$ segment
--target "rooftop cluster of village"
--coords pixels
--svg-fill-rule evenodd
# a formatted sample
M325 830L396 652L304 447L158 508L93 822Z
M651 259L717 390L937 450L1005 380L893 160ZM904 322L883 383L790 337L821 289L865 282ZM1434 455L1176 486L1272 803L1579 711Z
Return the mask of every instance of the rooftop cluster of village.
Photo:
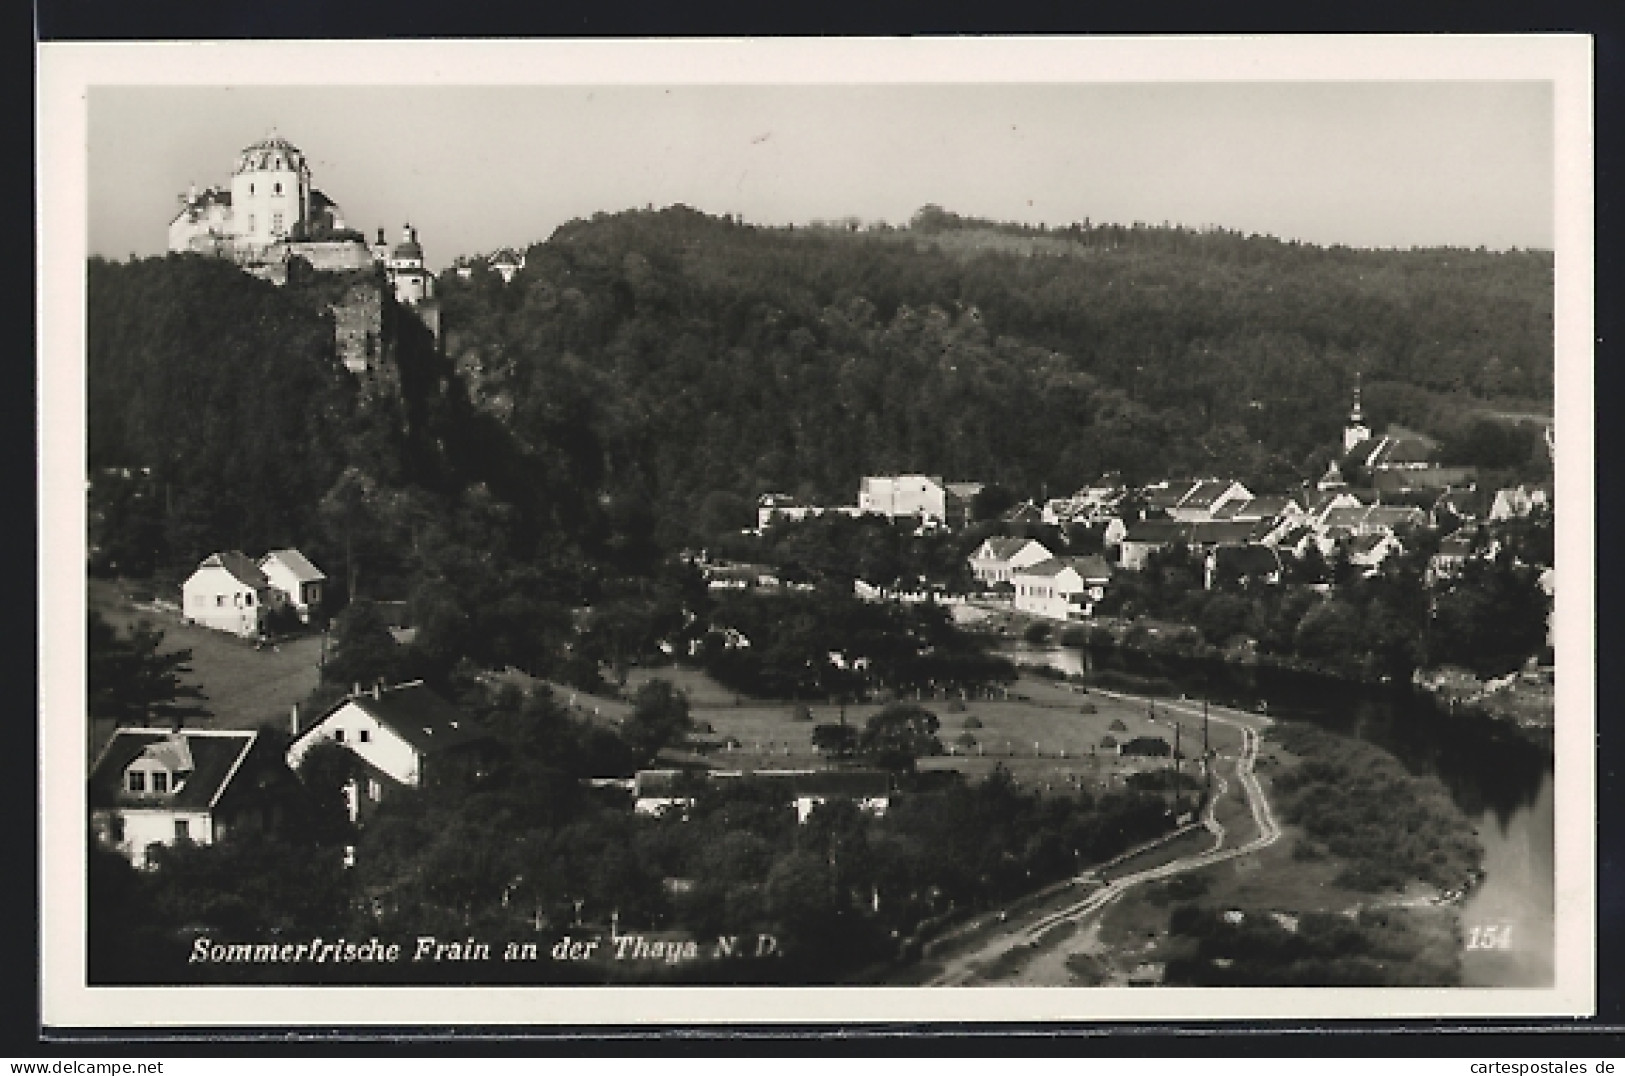
M1135 486L1107 475L1067 496L1019 502L991 522L995 531L967 555L976 588L1027 615L1059 621L1091 620L1115 573L1143 571L1154 555L1181 545L1201 560L1206 589L1223 580L1276 584L1283 580L1284 555L1301 559L1312 554L1329 564L1340 557L1369 577L1421 535L1438 540L1437 552L1429 558L1427 583L1456 576L1470 559L1492 560L1500 550L1499 526L1552 511L1551 482L1480 490L1474 468L1439 464L1436 440L1396 425L1375 436L1364 423L1358 388L1343 440L1342 466L1335 458L1319 480L1287 492L1256 493L1234 477L1166 478ZM863 478L855 505L824 507L776 493L759 498L756 535L766 534L772 526L830 515L877 515L914 524L916 535L967 530L975 521L974 503L986 487L978 482L944 482L940 476L906 474ZM1091 531L1098 540L1099 553L1058 556L1042 535ZM735 587L773 577L722 565L710 566L713 587ZM857 589L867 597L927 597L859 580ZM1344 478L1344 465L1364 478L1358 485Z

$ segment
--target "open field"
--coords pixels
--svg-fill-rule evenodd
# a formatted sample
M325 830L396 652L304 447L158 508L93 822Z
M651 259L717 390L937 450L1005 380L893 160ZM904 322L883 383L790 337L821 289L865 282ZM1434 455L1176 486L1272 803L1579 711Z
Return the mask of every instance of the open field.
M920 770L957 770L973 781L1001 766L1022 786L1060 792L1075 787L1098 790L1115 784L1134 771L1167 767L1167 760L1124 758L1100 743L1109 734L1119 742L1145 734L1174 742L1174 716L1158 705L1153 718L1146 705L1083 692L1071 685L1024 674L1006 699L963 701L928 699L921 702L941 719L940 739L951 754L920 760ZM810 745L813 726L840 721L840 707L809 703L812 721L794 721L795 703L741 699L736 706L734 695L697 670L671 667L636 670L627 685L629 692L648 679L667 679L689 693L694 721L742 744L717 756L723 764L751 767L808 767L822 764L822 756ZM1200 771L1201 720L1178 714L1185 772L1195 777ZM1233 756L1240 747L1240 734L1216 723L1211 726L1210 741L1215 750ZM881 708L877 703L846 707L846 722L860 727ZM960 746L956 741L968 732L976 746ZM982 723L980 728L966 728L971 717Z
M138 620L146 620L164 633L163 651L191 649L191 674L184 679L201 687L208 697L203 704L213 716L193 722L200 727L225 728L251 728L266 722L287 722L291 705L306 699L318 684L321 638L311 635L280 643L276 648L256 650L253 642L218 631L181 623L178 614L136 607L116 582L94 579L89 581L89 604L122 632Z

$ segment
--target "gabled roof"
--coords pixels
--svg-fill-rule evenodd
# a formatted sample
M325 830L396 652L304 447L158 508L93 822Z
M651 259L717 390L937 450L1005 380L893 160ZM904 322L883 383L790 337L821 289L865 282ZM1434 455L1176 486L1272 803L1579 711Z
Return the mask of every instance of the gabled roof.
M1178 502L1178 507L1198 509L1208 507L1225 494L1237 483L1232 480L1207 479L1194 484L1184 498Z
M369 692L348 696L331 706L306 732L307 737L336 711L347 705L354 705L397 734L420 754L427 755L490 739L489 735L471 718L419 681L381 689L377 698Z
M89 797L91 809L126 808L160 808L187 811L208 810L221 796L255 742L258 733L246 730L124 728L116 730L92 767L89 782ZM174 773L189 773L176 791L165 793L133 793L126 791L124 773L132 762L150 753Z
M1024 502L1009 510L1002 518L1004 522L1017 523L1042 523L1042 511L1030 502Z
M1018 537L991 537L986 540L985 547L992 558L1006 561L1017 554L1035 539Z
M1153 519L1136 522L1129 525L1122 541L1127 542L1152 543L1170 543L1182 539L1188 539L1190 524L1168 519Z
M270 551L259 563L262 570L266 564L274 559L284 566L301 583L327 580L325 574L318 569L298 550L290 548Z
M1082 579L1109 579L1112 573L1110 567L1104 559L1097 555L1054 557L1017 570L1017 574L1025 576L1054 577L1069 569L1075 570Z
M1200 484L1191 480L1170 481L1164 486L1148 487L1143 490L1143 497L1148 506L1153 508L1168 509L1178 505Z
M943 485L948 494L963 500L969 501L982 491L984 484L977 482L950 482Z
M261 570L250 558L238 551L226 551L213 554L200 563L199 569L214 567L224 569L243 585L253 588L263 588L269 586L268 581Z

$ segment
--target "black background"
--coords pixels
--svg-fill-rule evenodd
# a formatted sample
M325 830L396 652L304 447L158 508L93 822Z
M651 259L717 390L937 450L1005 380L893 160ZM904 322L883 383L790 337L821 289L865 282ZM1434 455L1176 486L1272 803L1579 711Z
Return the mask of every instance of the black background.
M979 35L983 34L1412 33L1580 32L1593 35L1596 80L1597 586L1598 1017L1589 1021L1521 1021L1211 1024L1110 1026L998 1025L686 1028L403 1028L390 1031L325 1029L170 1031L142 1040L125 1030L67 1035L40 1030L38 909L37 784L37 591L28 618L15 606L5 620L9 671L0 802L7 824L0 958L0 1056L80 1059L295 1054L366 1057L474 1054L520 1055L909 1055L1072 1054L1087 1057L1273 1055L1454 1057L1593 1060L1625 1053L1620 941L1625 919L1625 841L1620 834L1621 739L1612 729L1621 688L1620 635L1614 607L1625 528L1613 463L1622 458L1620 426L1610 414L1622 399L1616 341L1622 332L1615 298L1625 294L1618 268L1621 5L1546 3L1203 4L1193 3L1086 5L1003 0L996 4L853 2L784 5L762 2L614 3L590 0L460 3L431 0L34 0L32 41L210 39ZM10 351L15 388L0 396L10 504L36 503L33 367L18 346ZM13 527L5 542L14 578L37 588L36 530ZM8 124L9 143L18 149L32 138L33 108L21 124ZM33 316L15 289L8 312L14 325ZM12 197L10 219L21 226L21 197ZM20 243L12 243L12 266L22 263ZM35 722L23 711L34 698Z

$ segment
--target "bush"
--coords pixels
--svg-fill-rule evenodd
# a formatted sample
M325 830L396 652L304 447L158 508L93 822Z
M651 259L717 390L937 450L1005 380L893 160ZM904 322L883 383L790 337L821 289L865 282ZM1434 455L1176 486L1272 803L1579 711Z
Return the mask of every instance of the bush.
M1108 728L1113 732L1127 731L1127 725L1120 719L1113 719Z
M956 744L967 749L976 747L978 741L970 732L964 732L955 741Z
M974 715L970 715L964 721L962 727L966 729L979 729L984 727L984 723Z
M1023 638L1030 644L1041 644L1047 642L1051 635L1052 629L1050 625L1040 622L1035 622L1027 626L1023 633Z
M791 717L792 721L801 722L805 722L813 720L813 716L809 707L804 704L798 704L793 709Z
M1100 747L1104 749L1115 749L1118 745L1116 738L1112 735L1108 733L1101 738Z
M946 708L949 712L958 713L966 711L966 706L962 700L954 699L949 702Z
M1082 648L1088 644L1090 635L1090 628L1073 625L1062 630L1060 637L1060 643L1064 646L1072 648Z
M1083 702L1078 711L1083 714L1094 714L1098 712L1098 707L1092 702Z

